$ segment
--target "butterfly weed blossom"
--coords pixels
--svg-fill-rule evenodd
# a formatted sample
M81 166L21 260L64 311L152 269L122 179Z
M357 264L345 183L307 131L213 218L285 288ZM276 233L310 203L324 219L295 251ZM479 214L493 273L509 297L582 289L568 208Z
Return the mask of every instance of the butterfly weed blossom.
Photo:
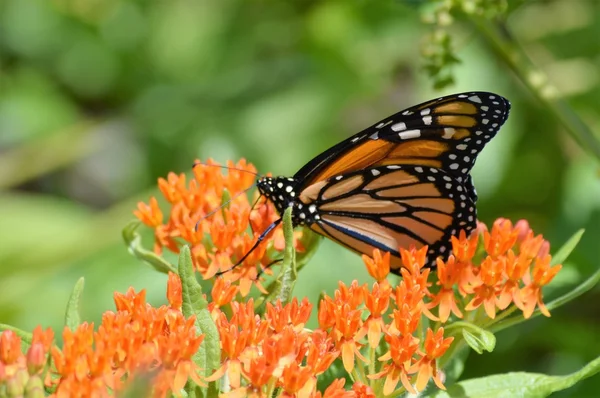
M146 302L144 289L137 293L131 288L124 294L115 293L116 311L106 311L96 329L93 323L82 323L72 330L66 326L62 333L62 348L54 342L54 332L50 329L43 331L40 326L35 330L26 354L21 353L22 340L10 329L0 333L0 391L11 391L12 396L44 396L44 389L56 397L107 397L127 390L132 383L139 378L147 384L147 396L162 397L181 391L188 379L199 385L205 385L199 374L199 369L192 359L205 337L196 330L194 317L185 318L178 307L181 301L181 291L178 278L170 278L168 286L169 298L174 299L169 306L154 307ZM30 395L37 391L38 395Z
M211 279L217 274L231 269L244 255L249 254L239 266L223 274L223 278L239 286L239 293L245 298L253 284L265 292L257 276L264 271L277 259L276 252L284 249L282 229L278 228L261 244L252 250L258 236L248 231L264 231L278 216L271 202L261 203L253 209L247 195L243 193L253 185L257 168L243 160L236 163L228 162L229 172L224 176L218 163L208 159L205 165L197 162L193 170L193 176L188 184L185 174L170 173L166 179L160 178L158 182L159 189L170 207L167 221L156 198L152 197L148 204L140 202L135 214L144 224L154 229L155 242L154 251L160 255L165 248L177 254L182 243L190 244L194 266L204 279ZM295 249L299 251L303 250L301 239L296 239ZM231 198L231 202L221 209L225 197ZM297 237L301 238L301 233L297 232Z

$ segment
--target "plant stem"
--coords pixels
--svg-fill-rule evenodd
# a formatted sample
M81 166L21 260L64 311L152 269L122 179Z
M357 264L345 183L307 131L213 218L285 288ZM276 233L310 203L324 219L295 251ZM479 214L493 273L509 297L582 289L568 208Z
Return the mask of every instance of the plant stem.
M568 104L557 96L557 90L549 81L544 72L534 66L511 35L508 28L503 22L483 20L476 15L465 14L466 17L477 30L487 41L496 54L508 65L522 82L544 107L548 109L579 143L582 148L600 160L600 142L589 128L571 108Z

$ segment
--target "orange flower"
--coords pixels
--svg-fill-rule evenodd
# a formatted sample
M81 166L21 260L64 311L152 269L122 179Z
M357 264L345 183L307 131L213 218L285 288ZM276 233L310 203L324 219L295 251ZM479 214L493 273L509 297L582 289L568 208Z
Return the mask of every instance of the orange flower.
M432 377L438 388L445 390L441 377L442 375L437 367L437 359L443 356L449 347L454 338L450 337L444 339L444 329L440 328L435 333L430 329L427 330L426 338L424 343L425 353L411 368L410 372L417 372L417 377L415 385L417 391L423 391L429 381Z
M167 290L167 299L170 304L171 308L175 310L180 311L182 306L182 287L181 280L178 275L170 271L168 275Z
M381 288L378 283L375 283L371 292L365 287L365 307L369 310L370 314L363 326L363 333L367 334L369 346L374 349L379 345L382 333L385 328L383 317L388 308L392 290L389 284L384 284Z
M366 266L369 273L376 281L381 283L386 280L387 276L390 272L390 254L391 253L387 252L382 255L381 251L378 249L374 249L372 258L362 254L362 258Z
M522 304L519 308L523 310L525 318L529 318L532 315L536 305L537 304L543 314L549 318L550 314L542 300L542 287L550 283L563 266L561 265L550 266L551 256L546 255L542 258L538 257L535 260L535 264L532 273L532 277L531 281L529 277L525 278L527 285L521 290Z
M311 367L315 376L323 373L330 367L333 362L339 355L339 351L336 350L332 338L324 331L320 329L316 329L310 336L310 345L308 346L308 350L306 354L306 365Z
M376 396L372 388L360 382L355 382L352 387L353 392L356 394L356 398L376 398Z
M454 287L458 280L460 271L459 264L455 262L455 257L451 254L447 262L443 262L439 257L437 260L438 280L437 285L441 287L437 293L435 294L432 302L428 303L427 308L433 308L438 306L438 311L440 322L445 323L449 318L451 312L458 318L462 318L462 313L458 307Z
M225 279L220 277L215 279L213 287L211 291L212 302L211 303L214 307L212 308L219 308L224 306L230 303L234 298L239 290L239 286L232 285L232 281L225 281Z
M150 205L147 205L142 202L138 202L138 210L134 211L134 215L138 218L145 224L150 227L157 227L161 225L163 220L163 214L158 205L158 201L154 198L150 198Z
M408 375L409 366L411 365L413 356L417 353L418 347L418 340L410 334L399 336L387 334L385 339L389 346L389 351L378 360L388 362L383 365L381 372L367 376L371 379L379 379L385 377L385 379L383 391L384 395L388 395L395 391L399 381L405 389L412 394L417 394L410 382Z
M485 231L483 235L484 237L484 246L488 254L492 257L496 257L505 254L509 248L511 248L516 242L520 231L513 229L511 221L502 218L495 220L491 233Z
M336 379L329 385L323 394L319 392L315 393L313 398L352 398L356 395L353 392L344 390L345 380L343 379Z
M276 332L281 332L286 326L291 325L298 331L302 330L309 317L312 310L312 304L310 304L307 298L304 298L300 305L296 297L290 303L283 306L279 299L275 304L267 303L266 307L265 319L270 323L270 327Z
M494 319L496 314L496 297L499 285L502 281L503 275L503 271L506 267L506 262L504 258L493 261L492 257L487 257L479 267L478 281L473 289L475 296L465 308L467 311L471 311L483 304L485 311L489 318Z
M316 386L316 380L312 379L313 374L311 367L301 367L298 363L293 362L283 370L281 378L281 386L283 390L282 397L290 397L288 398L296 397L300 398L309 397L315 388Z

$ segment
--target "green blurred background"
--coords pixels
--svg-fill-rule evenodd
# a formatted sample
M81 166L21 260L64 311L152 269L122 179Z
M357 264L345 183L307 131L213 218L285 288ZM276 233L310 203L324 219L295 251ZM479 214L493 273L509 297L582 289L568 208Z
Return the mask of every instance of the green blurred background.
M514 105L508 123L481 155L473 172L480 199L478 204L480 219L488 223L501 216L514 220L525 218L557 248L579 228L587 231L549 296L554 296L596 270L600 262L600 189L598 161L576 141L483 40L473 24L459 18L448 29L461 62L453 67L455 84L438 91L423 69L423 51L435 26L423 22L435 4L427 1L252 1L0 0L0 321L28 330L40 324L60 330L67 297L79 276L86 277L83 305L84 319L98 321L103 311L112 308L112 292L146 288L152 304L163 303L166 278L129 256L119 235L137 202L156 194L156 179L170 172L189 172L194 159L248 159L262 172L292 174L313 156L346 137L400 109L437 96L465 90L489 90L508 97ZM510 1L505 26L536 66L546 74L562 98L593 132L600 132L600 2L593 0ZM520 370L558 374L572 372L600 354L600 293L599 289L554 312L551 319L538 319L499 334L495 353L470 356L465 377ZM339 279L370 281L359 257L326 240L300 276L296 293L316 301L320 290L333 291ZM566 396L594 395L600 388L600 378L593 378L559 395Z

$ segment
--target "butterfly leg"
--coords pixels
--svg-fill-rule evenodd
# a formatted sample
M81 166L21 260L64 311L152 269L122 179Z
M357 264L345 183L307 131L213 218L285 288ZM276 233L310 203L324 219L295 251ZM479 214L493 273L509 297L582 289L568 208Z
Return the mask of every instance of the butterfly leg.
M243 263L246 259L267 237L283 220L280 218L269 225L265 231L261 233L254 245L251 248L239 261L230 268L228 270L217 272L216 275L219 276L231 271Z

